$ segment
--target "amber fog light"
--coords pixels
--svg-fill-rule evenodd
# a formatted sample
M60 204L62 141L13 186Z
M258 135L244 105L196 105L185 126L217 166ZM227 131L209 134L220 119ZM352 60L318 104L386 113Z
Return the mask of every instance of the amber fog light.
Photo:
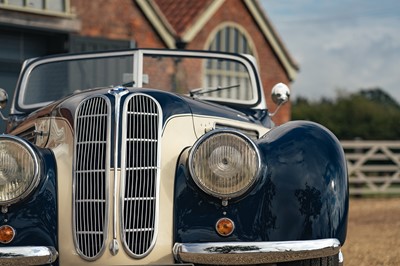
M13 240L15 235L15 231L14 228L8 225L4 225L0 227L0 243L5 244L9 243Z
M234 222L228 218L222 218L218 220L216 224L216 230L219 235L223 236L227 236L231 235L234 230L235 226L234 227Z

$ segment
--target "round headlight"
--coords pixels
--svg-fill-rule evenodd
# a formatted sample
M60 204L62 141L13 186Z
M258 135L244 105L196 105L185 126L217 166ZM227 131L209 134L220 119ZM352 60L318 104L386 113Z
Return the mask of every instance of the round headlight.
M254 143L247 137L239 132L233 131L216 130L204 135L192 148L189 157L189 169L193 179L198 186L205 192L216 197L223 199L230 199L244 194L254 183L258 177L258 173L260 168L260 159L258 151Z
M24 140L11 136L1 136L0 139L0 205L8 205L20 200L28 195L38 183L39 179L39 173L38 160L36 154Z

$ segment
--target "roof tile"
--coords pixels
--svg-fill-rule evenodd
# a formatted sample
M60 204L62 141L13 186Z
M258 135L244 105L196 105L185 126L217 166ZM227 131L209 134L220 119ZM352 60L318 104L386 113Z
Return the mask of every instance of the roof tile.
M181 36L195 21L209 5L213 0L195 0L197 1L189 0L152 0L159 8L164 15L167 20L176 32L178 36Z

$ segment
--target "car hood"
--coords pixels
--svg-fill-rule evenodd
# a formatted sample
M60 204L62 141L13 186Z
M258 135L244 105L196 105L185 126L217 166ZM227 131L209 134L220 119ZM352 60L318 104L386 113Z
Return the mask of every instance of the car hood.
M136 88L128 88L129 94L136 93L146 94L154 98L160 105L163 111L163 122L176 115L190 114L204 116L209 116L225 118L245 122L258 123L255 119L244 113L229 107L181 95L179 95L169 92L152 89ZM110 92L111 88L98 88L73 94L65 98L33 112L28 115L23 115L13 122L9 131L10 131L17 126L25 124L29 124L36 119L44 117L62 117L68 120L73 127L74 122L75 112L79 104L86 98L96 95L104 95L111 98L113 97Z

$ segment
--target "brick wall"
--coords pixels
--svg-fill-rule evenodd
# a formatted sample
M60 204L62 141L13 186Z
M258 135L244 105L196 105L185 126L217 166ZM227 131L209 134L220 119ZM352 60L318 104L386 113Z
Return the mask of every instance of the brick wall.
M132 0L97 0L91 1L71 0L71 4L81 21L82 28L80 34L86 36L99 37L122 40L134 40L137 47L158 48L165 48L165 45L135 2Z

